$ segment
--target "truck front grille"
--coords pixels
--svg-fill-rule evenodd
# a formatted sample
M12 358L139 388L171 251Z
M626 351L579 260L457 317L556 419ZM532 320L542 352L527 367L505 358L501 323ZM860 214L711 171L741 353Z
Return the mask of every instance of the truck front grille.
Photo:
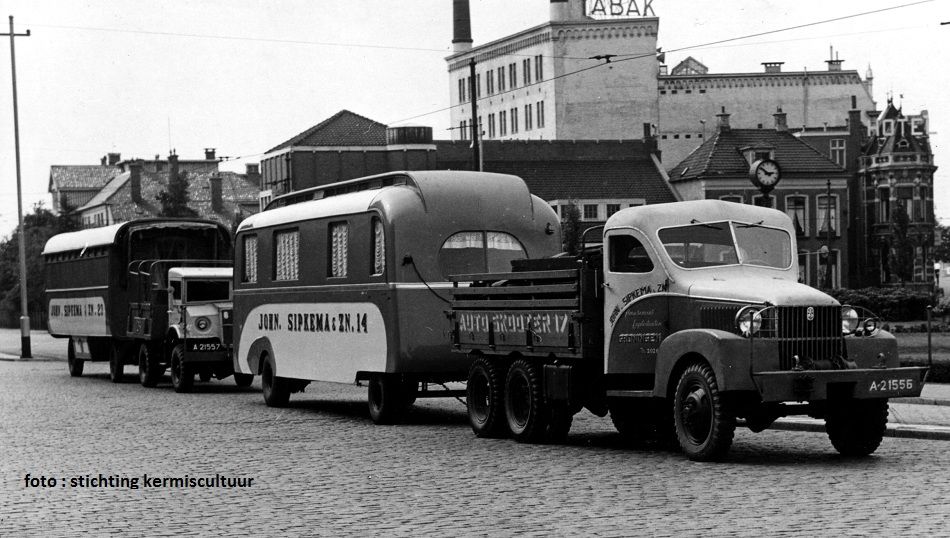
M769 307L762 311L763 321L760 337L775 340L779 343L780 368L784 370L792 369L797 365L794 356L798 356L798 365L804 368L839 368L846 356L846 352L841 327L841 308L837 306L787 306L785 307Z

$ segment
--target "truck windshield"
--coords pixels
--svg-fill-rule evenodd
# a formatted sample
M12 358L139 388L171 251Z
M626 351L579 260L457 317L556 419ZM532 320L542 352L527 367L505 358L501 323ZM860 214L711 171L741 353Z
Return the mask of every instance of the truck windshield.
M791 247L790 236L784 230L753 224L732 223L724 222L702 223L659 230L658 235L672 261L680 267L689 268L699 268L741 264L781 268L786 268L790 265L791 255Z
M186 282L186 295L187 301L191 303L196 302L225 301L230 301L229 286L230 282L226 280L195 280Z

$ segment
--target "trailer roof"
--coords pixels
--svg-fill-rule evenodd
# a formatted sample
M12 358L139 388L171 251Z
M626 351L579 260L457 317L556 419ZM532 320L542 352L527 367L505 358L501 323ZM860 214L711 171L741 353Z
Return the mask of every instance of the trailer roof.
M134 221L130 221L97 228L93 228L59 234L52 237L46 243L42 254L46 255L114 244L121 230L126 227L175 228L202 227L220 227L221 225L212 221L180 219L143 219Z
M781 211L752 205L718 200L697 200L640 206L619 211L609 218L605 225L605 230L623 227L634 227L649 233L664 227L729 220L750 223L760 223L764 225L789 229L792 225L790 217Z
M346 181L309 190L321 196L340 187L364 188L367 190L358 190L278 207L273 207L245 219L239 227L239 231L295 222L303 220L365 212L379 199L396 190L412 189L416 193L423 207L428 210L427 203L441 201L440 205L450 204L457 209L460 202L480 200L497 207L512 207L520 202L526 204L518 209L521 213L532 214L532 199L524 181L517 176L493 173L460 171L402 171ZM404 182L387 185L378 180L390 177L400 177Z

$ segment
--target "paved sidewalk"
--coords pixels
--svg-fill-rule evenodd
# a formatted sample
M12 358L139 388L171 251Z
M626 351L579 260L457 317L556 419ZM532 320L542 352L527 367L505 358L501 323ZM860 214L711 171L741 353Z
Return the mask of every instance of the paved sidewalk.
M950 384L927 383L924 387L921 397L897 399L891 401L887 435L893 437L905 437L950 440ZM31 349L33 357L32 361L65 361L67 340L54 338L44 331L31 331ZM20 333L18 329L0 329L0 360L9 361L20 361ZM776 422L772 428L778 429L815 431L824 432L824 421L803 417L787 417Z

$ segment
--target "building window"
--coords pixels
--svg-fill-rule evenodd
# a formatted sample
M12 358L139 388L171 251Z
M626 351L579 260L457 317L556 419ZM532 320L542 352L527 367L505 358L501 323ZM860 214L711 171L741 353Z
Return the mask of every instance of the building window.
M243 237L243 255L242 282L249 283L256 283L258 280L258 244L256 235L252 235Z
M620 210L620 204L614 203L607 203L606 206L606 217L608 218Z
M514 90L517 86L517 63L512 63L508 65L509 75L509 87Z
M522 70L523 72L523 84L526 86L531 84L531 61L530 57L523 60Z
M504 137L507 133L507 111L499 111L499 136Z
M926 213L926 202L928 190L926 186L920 186L918 189L918 196L914 201L914 205L913 220L919 222L928 220Z
M543 69L542 56L538 54L535 58L535 80L539 82L539 81L543 80Z
M544 107L544 101L538 101L536 105L536 109L537 121L536 123L538 128L542 128L545 126Z
M504 67L497 67L497 78L498 88L499 92L503 92L506 90L505 69Z
M830 149L831 159L840 166L844 167L846 162L845 139L832 139L830 142Z
M598 220L598 204L583 204L583 220Z
M331 223L329 227L329 242L330 252L328 258L329 263L328 272L329 277L343 278L347 276L348 238L348 225L345 221L344 222Z
M459 126L460 134L460 139L462 140L466 140L467 138L467 121L463 120L464 121L461 121Z
M481 98L482 91L481 88L481 74L476 74L476 84L475 82L476 90L476 98Z
M798 270L799 268L798 281L800 283L807 283L809 275L808 272L808 267L809 253L805 252L801 252L798 256Z
M840 288L839 250L831 250L826 256L820 256L817 267L817 282L809 282L810 285L820 288Z
M297 280L299 276L299 232L295 230L276 232L274 236L275 242L275 255L274 280L282 281L291 280Z
M385 271L385 237L383 224L379 218L373 218L373 266L372 275L383 275Z
M490 95L494 93L494 71L489 69L486 73L487 93Z
M532 105L527 103L524 107L524 112L525 130L527 131L533 129L532 122L533 122Z
M495 137L496 132L495 129L495 114L491 113L488 117L488 137L491 138Z
M787 215L791 218L797 235L808 235L807 202L807 197L795 195L797 196L787 196L785 200L786 210Z
M752 197L753 205L761 207L776 208L776 200L774 196L770 195L756 195Z
M460 103L465 102L466 98L465 97L466 93L465 88L465 79L463 76L458 82L458 99Z
M830 230L832 234L837 235L839 231L839 226L837 208L837 196L819 195L817 199L817 210L816 221L818 225L818 232L821 234L827 234L830 226Z
M878 201L879 213L879 222L884 223L890 222L891 218L890 193L890 188L881 188L879 191Z
M475 135L480 139L484 136L484 125L482 121L482 116L478 116L477 121L476 131Z
M518 109L513 107L510 111L511 127L511 133L514 134L518 133Z

